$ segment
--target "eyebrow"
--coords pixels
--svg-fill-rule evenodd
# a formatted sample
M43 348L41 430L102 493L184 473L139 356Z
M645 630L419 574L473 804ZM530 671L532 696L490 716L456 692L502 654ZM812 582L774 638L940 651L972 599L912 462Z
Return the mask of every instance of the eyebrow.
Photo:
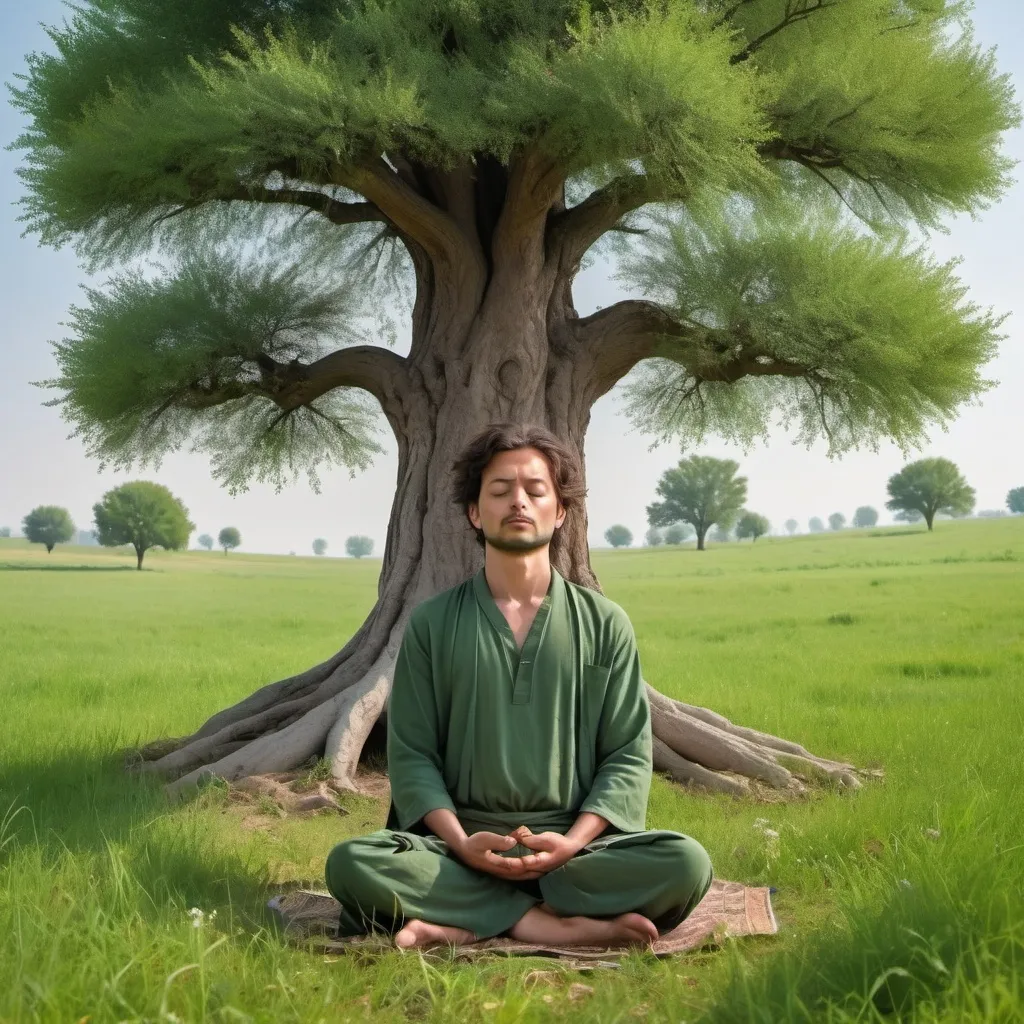
M488 481L488 484L501 483L510 483L514 482L516 478L495 477ZM546 478L540 477L527 478L526 483L542 483L546 485L550 482Z

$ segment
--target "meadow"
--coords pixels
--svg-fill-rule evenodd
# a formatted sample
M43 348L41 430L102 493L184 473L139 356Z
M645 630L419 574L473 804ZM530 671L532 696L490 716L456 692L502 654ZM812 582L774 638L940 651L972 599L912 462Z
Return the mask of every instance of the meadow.
M664 692L885 774L857 792L826 792L797 803L757 803L695 793L654 778L648 826L680 829L704 842L720 877L773 886L781 933L667 961L635 953L617 969L582 974L536 958L466 965L441 954L327 957L284 945L262 909L269 895L295 883L321 887L323 859L335 841L381 826L386 807L364 796L344 799L346 814L282 820L270 807L237 805L215 784L187 803L170 804L155 781L124 774L124 751L157 737L184 734L229 702L332 653L358 627L374 599L379 562L192 552L148 554L141 574L125 553L0 541L0 1022L29 1021L536 1021L570 1017L584 1022L1017 1021L1024 1019L1024 816L1021 739L1024 728L1024 518L938 523L934 534L911 526L686 549L597 551L593 560L604 590L632 616L647 680Z

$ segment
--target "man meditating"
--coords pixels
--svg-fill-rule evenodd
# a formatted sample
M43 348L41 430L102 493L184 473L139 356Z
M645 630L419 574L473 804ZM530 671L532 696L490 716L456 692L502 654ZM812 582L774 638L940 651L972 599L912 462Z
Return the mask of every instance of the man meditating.
M712 882L708 855L698 841L673 831L644 831L652 762L650 717L633 629L624 611L606 597L565 580L551 564L550 551L567 516L579 514L585 493L580 468L572 452L548 431L533 427L493 425L472 441L456 463L454 495L485 548L485 566L473 578L420 604L410 616L397 660L388 713L388 759L393 801L387 829L342 843L328 855L326 883L342 907L342 935L381 929L394 934L397 947L460 944L505 934L531 944L647 945L689 916Z

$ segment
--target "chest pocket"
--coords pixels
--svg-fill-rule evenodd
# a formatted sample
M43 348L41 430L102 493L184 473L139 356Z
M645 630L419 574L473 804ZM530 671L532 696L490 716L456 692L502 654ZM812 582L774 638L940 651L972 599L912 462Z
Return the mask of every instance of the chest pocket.
M579 765L581 780L584 786L589 786L597 767L597 745L601 714L610 678L610 667L593 664L584 664L581 675L580 706Z

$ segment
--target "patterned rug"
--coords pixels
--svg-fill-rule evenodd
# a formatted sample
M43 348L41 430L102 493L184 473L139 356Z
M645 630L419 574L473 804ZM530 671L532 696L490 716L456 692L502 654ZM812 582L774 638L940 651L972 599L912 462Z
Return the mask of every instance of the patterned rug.
M777 934L778 928L771 905L769 889L716 879L702 901L688 919L653 945L653 954L663 957L718 943L725 937ZM340 906L330 895L306 890L295 890L272 898L268 905L276 915L286 936L291 940L322 952L338 954L356 950L367 952L394 948L387 936L373 935L339 939L336 934ZM578 961L612 961L626 954L627 948L583 946L560 947L531 945L508 937L499 937L457 947L453 950L458 958L473 958L485 955L547 955Z

